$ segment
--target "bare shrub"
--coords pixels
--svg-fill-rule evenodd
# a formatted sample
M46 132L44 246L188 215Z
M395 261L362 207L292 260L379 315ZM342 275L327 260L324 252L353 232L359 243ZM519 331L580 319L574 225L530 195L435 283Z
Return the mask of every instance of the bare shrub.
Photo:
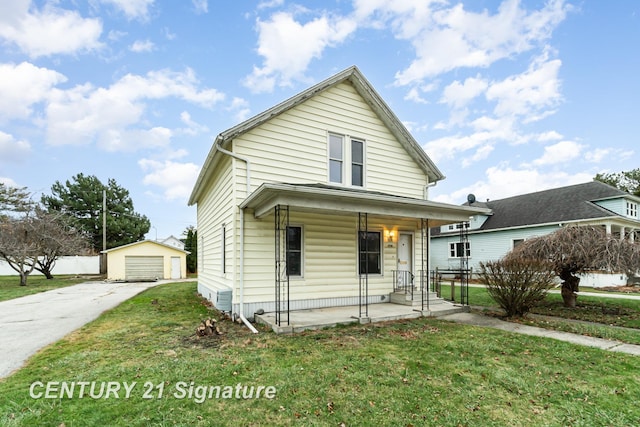
M485 285L489 294L505 311L508 317L523 316L544 299L547 291L554 286L554 271L547 262L535 260L517 259L504 259L480 264L479 280Z

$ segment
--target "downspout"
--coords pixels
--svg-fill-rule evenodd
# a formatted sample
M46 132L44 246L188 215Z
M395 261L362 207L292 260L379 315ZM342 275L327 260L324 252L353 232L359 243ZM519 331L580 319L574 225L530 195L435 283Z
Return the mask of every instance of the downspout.
M244 299L244 209L240 209L240 263L239 270L240 268L239 280L240 284L239 317L242 321L253 333L257 334L259 332L244 315L243 311ZM246 192L247 198L250 193L250 161L248 158L240 156L222 148L221 145L222 140L218 139L215 146L217 151L221 152L223 154L246 163Z
M437 181L432 181L434 182L429 182L425 185L424 190L424 200L428 200L429 192L429 188L434 187L437 183Z

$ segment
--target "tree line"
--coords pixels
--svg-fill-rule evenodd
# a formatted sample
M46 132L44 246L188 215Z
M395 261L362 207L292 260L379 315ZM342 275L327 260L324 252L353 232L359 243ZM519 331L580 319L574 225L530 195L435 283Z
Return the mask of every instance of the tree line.
M12 187L0 182L0 256L20 277L20 285L26 286L28 275L35 270L40 272L50 279L55 262L60 256L71 255L86 255L99 253L103 248L103 237L106 242L105 250L141 240L150 228L150 222L147 217L135 211L129 191L122 187L113 179L109 179L105 186L96 176L86 176L81 173L62 183L57 180L51 188L51 194L42 196L39 202L33 200L33 196L26 187Z

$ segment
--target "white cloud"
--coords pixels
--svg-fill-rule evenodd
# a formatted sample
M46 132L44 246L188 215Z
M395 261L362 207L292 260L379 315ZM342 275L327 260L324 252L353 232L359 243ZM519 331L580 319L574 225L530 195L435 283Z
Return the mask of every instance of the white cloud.
M271 92L275 86L289 86L294 81L306 81L304 74L310 62L315 58L320 58L327 47L334 47L343 42L356 28L356 24L353 20L344 17L324 15L304 23L297 21L294 14L286 12L276 12L267 21L257 20L257 27L259 35L257 53L264 58L262 67L254 67L252 73L245 78L244 85L254 92Z
M0 64L0 120L17 118L24 119L28 118L32 113L32 108L34 104L45 101L50 91L54 86L67 80L65 76L55 71L45 68L37 67L30 63L23 62L17 65L11 64Z
M435 196L432 200L448 203L459 204L465 201L467 195L471 193L475 195L478 201L484 201L488 199L495 200L523 194L592 181L593 175L586 173L571 174L561 171L548 171L542 172L538 169L526 167L519 169L514 169L505 165L499 165L487 169L485 173L485 179L468 186L446 194Z
M540 119L540 113L546 109L554 107L561 101L560 86L558 75L561 64L561 60L548 60L548 54L546 53L534 61L526 72L508 78L500 82L492 83L487 90L486 96L489 101L496 101L495 114L499 116L515 115L524 117L528 121L535 121L536 113Z
M488 132L478 132L473 134L460 136L461 135L448 136L430 141L424 145L425 151L436 164L441 161L455 158L458 153L473 149L477 149L478 147L492 142L493 138L492 133Z
M473 78L467 78L462 84L457 80L445 87L441 101L455 108L460 108L468 104L472 100L484 92L488 86L488 82L480 77Z
M130 51L138 53L145 52L149 52L154 51L155 47L154 43L147 39L148 40L137 40L129 47Z
M555 131L548 131L539 134L535 136L535 139L541 142L551 141L563 139L563 136L559 133Z
M4 177L0 176L0 183L2 183L8 186L13 187L19 187L19 185L12 179L8 177Z
M181 132L188 135L194 136L209 130L207 126L199 124L192 119L190 114L186 111L182 111L180 115L180 120L188 127L180 129Z
M226 109L234 114L234 120L239 123L245 121L250 115L251 110L250 110L248 101L242 98L238 97L234 97L232 100L231 105Z
M178 98L205 107L210 107L224 99L224 95L214 89L198 89L199 83L192 70L188 69L183 72L175 72L168 70L153 71L144 76L128 74L108 88L96 88L89 84L82 85L66 90L53 89L46 111L48 143L55 145L78 144L87 144L97 139L102 147L112 150L122 148L134 137L136 129L129 129L130 126L145 126L144 117L148 101L170 98ZM143 146L164 146L166 134L152 128L137 130L145 133Z
M611 153L613 151L609 148L596 148L595 150L589 151L585 153L585 160L595 163L599 163Z
M55 7L56 2L47 2L43 8L39 10L32 6L30 1L20 0L16 1L4 1L0 7L0 37L18 46L24 53L33 58L58 54L72 54L99 49L103 46L99 40L102 30L102 24L99 19L91 18L84 18L75 11L70 11Z
M0 162L20 162L26 159L26 157L31 153L31 145L26 141L18 141L11 135L4 132L0 131Z
M539 158L534 160L533 164L537 166L549 165L567 162L579 157L584 146L572 141L561 141L555 144L544 147L544 154Z
M519 0L506 0L500 4L496 14L490 15L486 9L481 12L466 11L461 2L450 8L446 2L407 1L401 2L359 0L355 2L356 15L360 21L371 20L376 27L389 23L395 34L396 38L411 41L417 56L407 68L396 75L396 83L400 85L411 84L462 67L487 67L496 61L529 50L536 45L548 39L557 25L564 19L570 7L561 0L551 0L541 10L528 11L521 8Z
M118 151L125 152L133 152L141 149L152 148L156 149L169 147L173 131L164 127L154 127L149 129L108 129L99 134L98 146L106 151L114 152Z
M137 19L145 22L149 17L149 7L153 4L155 0L101 0L103 3L112 5L118 10L124 13L128 19Z
M192 3L194 7L197 14L204 14L208 13L208 0L192 0Z
M190 194L199 172L199 167L193 163L180 163L167 160L162 162L148 159L141 159L138 163L144 172L147 172L143 180L144 185L151 185L159 187L163 190L163 195L166 200L186 199Z

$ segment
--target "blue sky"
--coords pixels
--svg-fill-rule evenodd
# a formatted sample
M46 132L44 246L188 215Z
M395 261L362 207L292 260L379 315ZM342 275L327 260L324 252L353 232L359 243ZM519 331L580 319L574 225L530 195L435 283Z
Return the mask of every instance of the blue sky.
M39 198L57 180L64 181L81 172L107 181L111 177L130 191L136 210L152 219L150 238L180 235L188 225L195 225L195 209L185 203L215 135L351 65L356 64L447 177L431 190L430 199L459 205L473 192L480 201L589 181L598 172L617 172L640 167L639 146L640 120L640 3L634 0L602 1L477 1L457 2L420 0L250 1L71 0L43 1L16 0L0 3L0 182L27 187Z

